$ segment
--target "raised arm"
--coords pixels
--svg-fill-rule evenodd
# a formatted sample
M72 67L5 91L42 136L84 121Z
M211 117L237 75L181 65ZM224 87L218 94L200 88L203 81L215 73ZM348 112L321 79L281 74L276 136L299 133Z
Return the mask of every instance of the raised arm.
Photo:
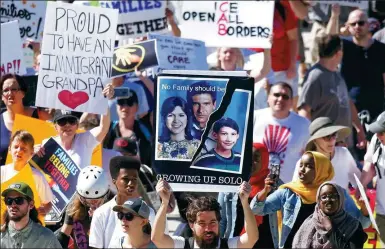
M259 238L259 233L257 224L254 215L251 210L248 202L248 198L250 194L251 190L251 187L249 183L245 182L244 181L240 187L239 196L242 206L244 214L244 218L245 228L246 233L240 236L238 243L237 242L238 246L237 248L252 248L253 246Z
M272 189L272 186L275 182L268 177L265 180L265 185L264 189L257 194L252 200L250 204L252 211L255 215L260 215L262 216L268 214L273 213L281 209L282 207L281 201L282 197L283 194L285 190L281 189L275 191L275 192L271 194L267 197L267 196Z
M162 179L160 179L157 184L156 189L157 192L161 198L162 202L157 214L156 215L153 228L151 234L151 241L155 244L157 248L174 248L174 241L169 235L165 234L166 224L166 218L167 210L170 199L171 192L167 182Z
M333 4L332 7L331 17L327 25L326 32L331 35L335 35L339 34L339 22L340 8L339 4Z
M264 60L262 68L260 70L254 69L250 72L250 76L254 78L254 82L256 83L260 81L267 76L271 69L271 49L265 49L264 52ZM273 38L271 34L270 38L270 42L272 45Z

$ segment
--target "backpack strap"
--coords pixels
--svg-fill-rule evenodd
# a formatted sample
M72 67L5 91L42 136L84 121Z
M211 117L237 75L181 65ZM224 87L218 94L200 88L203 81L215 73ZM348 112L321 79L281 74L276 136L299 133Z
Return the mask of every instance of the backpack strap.
M223 249L227 249L229 248L228 243L228 238L221 238L220 241L220 248Z
M376 162L374 164L375 168L377 168L378 177L381 179L382 179L382 175L380 171L380 169L378 165L378 161L379 161L383 152L382 148L381 147L381 143L379 139L377 138L376 137L376 141L373 153L374 154L379 150L378 156Z
M193 249L194 247L194 238L192 237L188 238L185 238L185 242L184 249Z

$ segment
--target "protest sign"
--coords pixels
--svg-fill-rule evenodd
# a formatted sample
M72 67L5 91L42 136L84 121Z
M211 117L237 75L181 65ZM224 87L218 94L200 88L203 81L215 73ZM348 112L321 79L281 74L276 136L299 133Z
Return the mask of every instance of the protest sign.
M315 2L319 2L321 4L327 4L331 5L334 4L338 4L342 6L356 7L360 9L368 9L369 5L367 0L330 0L326 1L322 0L323 1L319 0Z
M81 170L74 162L61 146L51 137L44 145L45 151L45 155L41 157L35 154L30 160L29 163L34 167L42 172L51 188L55 198L52 202L54 211L60 216L76 191L77 180Z
M155 117L156 131L155 142L156 146L154 158L155 162L155 169L159 177L169 182L175 191L216 191L235 192L241 183L248 180L251 169L252 125L253 97L253 79L230 73L219 75L214 72L196 71L174 72L159 74L156 89L156 109ZM231 137L229 141L224 141L226 136ZM196 76L193 72L199 72Z
M149 34L148 37L150 39L156 39L156 53L158 58L159 64L160 69L176 70L208 70L208 66L206 58L206 50L205 43L201 41L170 36L154 34Z
M111 77L112 59L114 48L115 26L117 22L118 13L117 10L60 3L49 2L47 6L47 11L42 48L41 58L36 99L36 106L66 110L102 114L107 112L108 105L107 100L102 94L104 88L107 80Z
M372 209L369 202L365 192L364 188L362 184L354 172L354 177L357 184L358 190L359 188L360 194L361 196L364 201L366 207L368 211L370 220L371 220L373 226L378 233L380 233L376 222L373 215Z
M19 32L19 28L18 21L14 21L10 22L1 24L1 74L13 73L23 75L26 73L26 69L24 63L23 47Z
M49 122L29 117L22 115L16 114L14 124L12 130L12 134L19 130L26 130L33 135L35 144L42 144L42 141L50 137L57 136L57 132L55 129L53 124ZM91 163L93 165L102 166L102 160L101 145L98 145L94 150L92 154L92 158ZM11 155L8 153L7 157L6 164L11 163L12 161ZM78 133L83 132L81 131L77 131Z
M130 45L127 45L119 47L114 50L113 58L112 71L111 77L116 77L124 75L131 72L135 71L135 69L142 70L153 67L158 65L158 61L156 53L155 40L150 40Z
M98 6L105 8L119 9L119 18L117 28L117 39L122 41L131 38L146 36L147 33L154 32L160 32L168 29L167 19L165 16L165 10L167 1L159 0L133 1L131 0L118 0L114 1L74 1L75 4Z
M177 4L177 19L179 20L182 37L186 38L203 40L207 47L241 47L248 48L253 47L270 48L271 44L268 37L272 34L273 27L274 1L182 1Z
M47 1L35 0L34 1L30 0L17 1L13 0L11 1L2 1L0 6L1 14L1 23L3 23L15 20L19 20L19 30L20 36L23 40L30 39L39 42L41 41L43 36L44 22Z

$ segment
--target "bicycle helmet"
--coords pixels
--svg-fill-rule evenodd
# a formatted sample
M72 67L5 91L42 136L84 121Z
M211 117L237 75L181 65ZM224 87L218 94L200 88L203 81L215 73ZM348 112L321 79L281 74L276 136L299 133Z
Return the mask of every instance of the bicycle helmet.
M90 199L97 199L103 197L109 190L110 185L105 171L100 167L91 165L86 167L82 169L78 178L76 189L79 195L85 198Z

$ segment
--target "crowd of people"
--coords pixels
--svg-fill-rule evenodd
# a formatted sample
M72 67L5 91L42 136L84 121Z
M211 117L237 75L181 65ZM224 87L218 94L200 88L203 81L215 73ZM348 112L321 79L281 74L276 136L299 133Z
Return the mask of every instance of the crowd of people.
M109 107L106 115L50 109L25 105L23 101L29 88L22 76L14 74L1 74L0 87L3 108L0 117L0 161L2 192L1 223L1 248L363 248L368 236L364 230L373 224L362 194L357 188L356 176L365 188L376 189L375 220L378 228L381 247L385 246L385 29L378 20L369 16L366 10L319 2L275 0L274 23L271 38L272 49L224 47L216 48L216 60L209 70L226 71L246 71L254 81L253 149L250 179L241 183L237 192L173 192L168 182L162 179L157 180L153 165L153 151L162 159L192 159L198 148L209 117L220 104L211 91L197 90L186 93L186 100L181 97L169 97L155 111L154 88L155 79L149 71L138 71L113 79L104 88L102 94L109 100ZM16 114L52 123L57 133L53 138L81 170L74 195L68 204L60 221L54 226L47 226L45 222L55 200L50 181L37 169L28 163L32 156L43 157L46 153L44 145L50 136L37 145L33 134L25 130L13 130ZM209 167L217 157L226 162L226 170L238 171L232 163L243 156L225 143L235 144L239 136L239 126L230 118L222 118L213 125L213 134L204 145L205 156L196 158L196 165ZM263 53L262 68L244 70L246 54ZM302 32L304 21L311 26L310 58L305 59ZM165 9L171 35L183 37L171 7ZM172 235L170 231L167 217L177 206L182 222ZM159 133L159 145L154 145L154 114L158 112L164 123ZM92 153L98 145L102 146L102 167L92 165ZM128 97L114 98L115 87L129 87ZM38 73L41 44L31 42L35 52L35 67ZM156 206L149 192L156 193L160 206ZM204 89L205 82L197 82L196 89ZM138 42L147 38L142 37L128 42Z

